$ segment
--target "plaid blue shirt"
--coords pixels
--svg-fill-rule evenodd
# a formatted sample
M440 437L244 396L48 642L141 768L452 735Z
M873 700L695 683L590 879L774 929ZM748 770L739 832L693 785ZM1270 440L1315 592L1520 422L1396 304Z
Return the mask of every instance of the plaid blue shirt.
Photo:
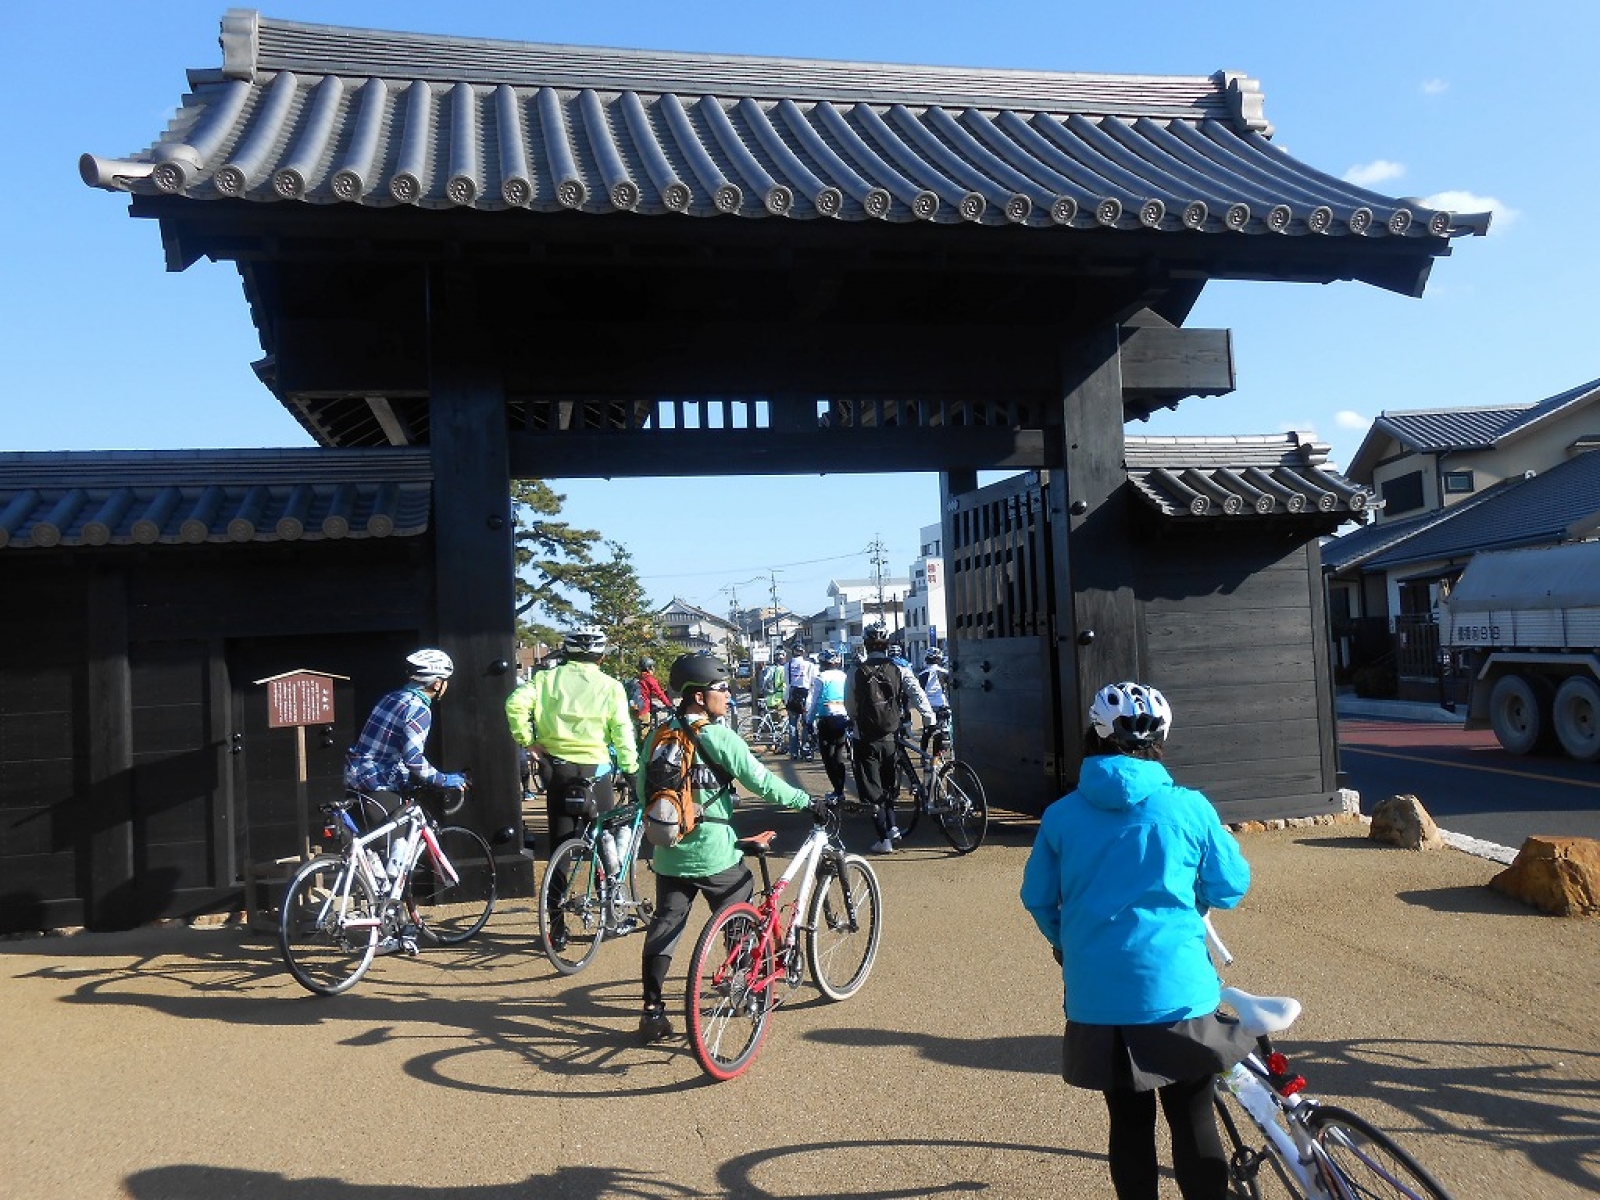
M356 742L346 753L345 786L366 790L398 790L409 782L420 783L435 782L440 773L425 757L424 749L432 723L431 699L416 686L407 686L384 695L374 707Z

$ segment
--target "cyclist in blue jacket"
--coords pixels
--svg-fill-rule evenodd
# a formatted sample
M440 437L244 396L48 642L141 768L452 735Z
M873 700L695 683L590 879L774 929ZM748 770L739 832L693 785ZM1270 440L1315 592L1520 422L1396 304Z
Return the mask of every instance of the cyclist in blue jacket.
M1110 1117L1109 1167L1118 1200L1153 1200L1157 1195L1155 1120L1157 1098L1170 1126L1176 1180L1184 1200L1220 1200L1228 1194L1227 1163L1213 1113L1214 1078L1254 1049L1238 1023L1217 1014L1221 985L1208 954L1202 917L1209 908L1233 908L1249 886L1249 869L1235 841L1202 793L1177 786L1159 759L1173 719L1167 700L1154 688L1130 682L1107 685L1093 699L1078 788L1046 809L1025 870L1020 897L1062 964L1066 1017L1062 1073L1068 1084L1104 1093Z

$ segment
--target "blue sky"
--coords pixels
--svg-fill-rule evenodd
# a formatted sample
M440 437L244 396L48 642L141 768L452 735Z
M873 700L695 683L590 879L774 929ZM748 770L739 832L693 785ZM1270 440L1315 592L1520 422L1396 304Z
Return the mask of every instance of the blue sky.
M1132 433L1245 434L1311 429L1346 463L1380 410L1531 402L1600 376L1592 276L1599 261L1586 210L1600 192L1600 156L1588 85L1600 32L1600 5L1561 3L1398 5L1389 0L1239 9L1180 4L1148 9L1027 0L992 6L934 0L815 7L740 3L360 2L285 0L262 8L274 17L357 26L589 45L1045 70L1197 75L1225 68L1259 79L1277 142L1311 165L1394 195L1438 198L1455 211L1495 210L1490 237L1458 240L1420 300L1357 285L1210 284L1188 324L1233 329L1240 389L1129 427ZM151 144L180 100L188 67L215 68L223 1L62 2L4 5L0 20L11 102L5 119L14 173L0 195L6 285L0 295L0 449L17 450L164 449L310 445L308 438L248 370L260 353L233 266L203 262L178 275L165 273L156 227L128 219L125 198L84 187L76 172L79 153L122 156ZM821 608L828 578L868 576L867 545L881 535L895 573L907 570L921 526L937 520L936 476L559 482L570 518L629 545L649 594L726 609L730 586L775 572L782 603L803 612ZM659 514L665 502L715 510L715 536L663 538ZM747 603L769 585L753 581L737 589Z

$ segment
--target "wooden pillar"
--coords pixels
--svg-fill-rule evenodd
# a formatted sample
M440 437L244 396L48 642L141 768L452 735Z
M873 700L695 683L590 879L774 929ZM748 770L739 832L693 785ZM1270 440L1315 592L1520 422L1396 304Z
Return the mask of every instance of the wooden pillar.
M1069 760L1061 765L1064 783L1075 780L1089 704L1095 691L1106 683L1141 676L1144 664L1142 629L1134 588L1134 554L1130 539L1129 485L1124 464L1124 416L1118 328L1108 324L1064 346L1060 355L1063 404L1064 471L1051 472L1049 488L1052 514L1054 583L1057 606L1055 634L1058 646L1061 743Z
M88 584L85 697L88 814L83 826L82 894L84 899L83 924L94 931L133 928L139 917L135 871L132 796L133 738L127 582L120 570L91 571Z
M437 713L428 757L444 770L471 772L474 791L460 819L490 837L501 829L521 830L521 790L514 749L504 715L504 703L514 683L513 522L511 508L506 402L501 362L506 345L494 313L483 311L484 287L469 271L435 267L428 280L430 425L435 541L435 642L455 659L456 673ZM522 853L520 835L500 847L502 873L517 872L501 886L512 895L532 891L531 861Z

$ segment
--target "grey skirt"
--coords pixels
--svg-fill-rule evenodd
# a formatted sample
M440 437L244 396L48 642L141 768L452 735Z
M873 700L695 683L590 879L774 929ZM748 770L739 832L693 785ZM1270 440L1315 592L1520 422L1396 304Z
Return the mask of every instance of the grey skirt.
M1226 1071L1255 1049L1255 1040L1245 1033L1236 1019L1216 1013L1203 1017L1156 1025L1095 1025L1067 1022L1063 1042L1063 1078L1071 1086L1098 1091L1148 1091L1180 1081L1196 1079Z

